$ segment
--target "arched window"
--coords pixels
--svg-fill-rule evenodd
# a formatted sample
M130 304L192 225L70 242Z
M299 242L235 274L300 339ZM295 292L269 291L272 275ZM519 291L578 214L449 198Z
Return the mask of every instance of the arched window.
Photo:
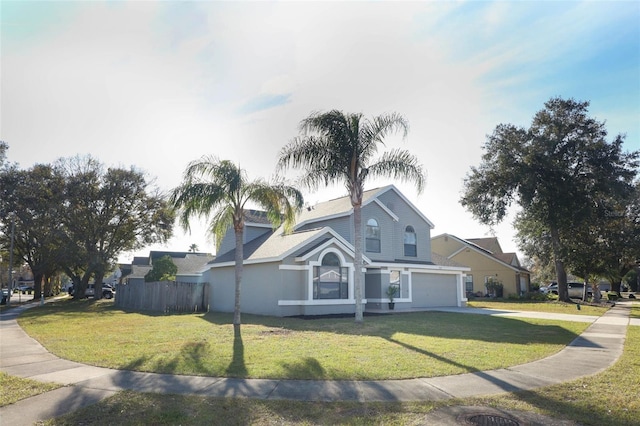
M365 244L365 250L368 252L380 253L381 249L380 238L380 229L378 223L375 219L372 218L367 221L365 237L366 237Z
M321 266L314 266L313 299L348 299L348 269L345 267L341 267L340 259L336 253L330 252L325 254L321 262Z
M411 226L407 226L405 230L404 237L404 256L417 257L416 236L415 229Z

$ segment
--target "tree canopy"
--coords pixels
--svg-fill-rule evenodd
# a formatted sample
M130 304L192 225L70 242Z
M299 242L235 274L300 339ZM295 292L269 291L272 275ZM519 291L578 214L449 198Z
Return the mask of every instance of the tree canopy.
M165 242L172 233L174 214L162 196L146 182L143 174L134 169L114 168L105 169L101 163L91 157L60 159L55 165L37 165L27 170L20 170L13 166L0 172L0 223L6 236L10 217L16 220L16 254L31 266L35 280L35 297L40 297L40 283L44 277L46 281L54 272L62 270L73 280L77 297L82 296L91 277L97 284L101 283L105 273L123 251L138 249L154 242ZM96 292L96 297L100 297L100 292Z
M0 141L0 167L2 167L5 161L6 157L6 152L8 149L8 145L6 142L2 141Z
M464 182L464 193L460 201L482 224L495 225L504 219L510 206L515 203L521 208L514 222L524 250L530 256L551 257L555 265L560 296L561 300L569 300L566 285L566 265L572 245L575 249L578 240L574 231L594 223L595 219L610 209L607 203L616 198L626 199L632 193L638 166L638 152L625 153L622 148L624 136L619 134L610 142L606 141L607 133L604 123L587 116L589 102L581 102L571 99L553 98L545 103L545 108L536 113L529 129L501 123L487 138L480 167L472 167Z
M169 255L165 255L154 261L152 269L144 276L145 282L173 281L174 281L177 273L178 269L172 259Z

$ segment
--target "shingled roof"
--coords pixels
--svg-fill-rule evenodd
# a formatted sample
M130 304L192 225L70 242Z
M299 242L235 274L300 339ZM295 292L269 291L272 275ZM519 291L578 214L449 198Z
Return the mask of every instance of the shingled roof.
M268 232L244 245L243 250L244 261L255 261L271 259L279 259L290 254L290 251L319 235L327 232L327 228L316 229L285 234L282 233L282 227L274 231ZM231 262L235 261L235 248L224 254L209 262L210 265Z

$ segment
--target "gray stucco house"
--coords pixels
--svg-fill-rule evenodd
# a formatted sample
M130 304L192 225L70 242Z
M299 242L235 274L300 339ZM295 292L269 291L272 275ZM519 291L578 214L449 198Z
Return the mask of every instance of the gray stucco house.
M280 316L337 314L355 312L354 277L357 272L365 275L365 312L380 312L388 309L387 289L391 285L396 286L395 310L405 310L444 306L461 306L466 302L463 277L469 269L445 258L432 254L430 233L433 225L394 185L364 192L362 212L364 269L355 272L352 229L353 211L348 197L335 199L304 209L299 215L293 233L285 235L281 227L274 231L263 212L247 211L244 238L244 264L241 293L241 311L247 313ZM207 264L201 280L210 283L210 311L233 312L235 287L234 270L235 242L232 228L219 244L216 258Z

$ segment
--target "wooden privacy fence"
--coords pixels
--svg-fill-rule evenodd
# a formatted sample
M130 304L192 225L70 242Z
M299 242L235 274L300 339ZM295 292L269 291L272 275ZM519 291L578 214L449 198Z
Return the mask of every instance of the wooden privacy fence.
M164 281L162 282L138 282L118 285L116 290L114 303L118 308L140 311L151 311L168 313L183 312L207 312L209 305L209 283L189 283Z

